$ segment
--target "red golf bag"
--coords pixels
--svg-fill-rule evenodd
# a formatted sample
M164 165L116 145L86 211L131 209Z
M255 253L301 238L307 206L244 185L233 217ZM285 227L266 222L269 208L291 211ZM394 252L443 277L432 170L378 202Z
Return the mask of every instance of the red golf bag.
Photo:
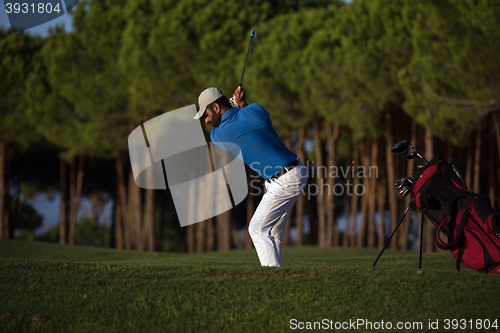
M463 178L455 166L447 162L442 158L435 158L423 166L415 167L411 193L419 212L426 215L437 228L433 238L439 248L449 250L457 260L457 270L459 270L462 262L468 267L484 273L495 274L500 273L500 214L495 212L488 198L469 191Z

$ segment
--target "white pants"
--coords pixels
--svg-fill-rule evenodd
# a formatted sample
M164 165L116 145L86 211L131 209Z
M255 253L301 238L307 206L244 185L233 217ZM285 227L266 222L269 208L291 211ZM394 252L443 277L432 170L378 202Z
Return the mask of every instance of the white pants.
M307 169L301 161L298 165L277 179L272 179L265 182L266 191L249 224L249 232L258 255L260 262L262 266L281 266L282 244L286 223L290 212L296 200L307 183Z

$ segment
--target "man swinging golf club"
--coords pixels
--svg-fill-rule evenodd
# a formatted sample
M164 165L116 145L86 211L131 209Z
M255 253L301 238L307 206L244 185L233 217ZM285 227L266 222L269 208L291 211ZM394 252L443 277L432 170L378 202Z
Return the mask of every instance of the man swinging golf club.
M212 142L236 156L239 152L232 152L224 147L225 142L236 144L241 150L241 155L237 156L266 180L265 185L266 191L250 222L249 232L255 247L262 266L281 266L282 244L285 227L291 209L307 182L307 169L297 156L290 151L281 140L272 126L269 114L262 106L256 103L248 104L245 99L245 93L240 84L232 97L237 105L233 107L225 95L217 88L208 88L199 95L199 111L194 118L202 120L214 127L210 134Z

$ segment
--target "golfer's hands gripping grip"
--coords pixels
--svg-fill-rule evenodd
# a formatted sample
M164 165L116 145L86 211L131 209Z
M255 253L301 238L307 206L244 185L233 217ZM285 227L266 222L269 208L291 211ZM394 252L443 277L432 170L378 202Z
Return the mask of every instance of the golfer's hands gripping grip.
M247 106L248 104L245 99L245 92L242 87L240 84L236 89L232 96L230 101L232 105L233 101L234 101L235 105L233 106L237 106L236 105L242 108Z

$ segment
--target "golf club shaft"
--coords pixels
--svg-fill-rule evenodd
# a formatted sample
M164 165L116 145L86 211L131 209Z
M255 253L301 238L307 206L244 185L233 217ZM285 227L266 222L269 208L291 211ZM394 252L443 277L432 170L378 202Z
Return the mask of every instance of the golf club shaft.
M410 146L414 151L415 152L416 152L418 157L419 157L427 164L428 162L411 144L410 144Z
M427 165L428 161L418 152L417 153L418 158L419 156Z
M395 233L404 219L411 207L414 202L414 200L412 200L409 204L403 215L398 223L396 227L387 241L382 250L373 264L372 267L375 267L376 264L388 245Z
M249 55L250 50L253 37L251 36L249 45L246 58L244 67L242 75L240 82L240 86L242 86L243 79L247 63Z

